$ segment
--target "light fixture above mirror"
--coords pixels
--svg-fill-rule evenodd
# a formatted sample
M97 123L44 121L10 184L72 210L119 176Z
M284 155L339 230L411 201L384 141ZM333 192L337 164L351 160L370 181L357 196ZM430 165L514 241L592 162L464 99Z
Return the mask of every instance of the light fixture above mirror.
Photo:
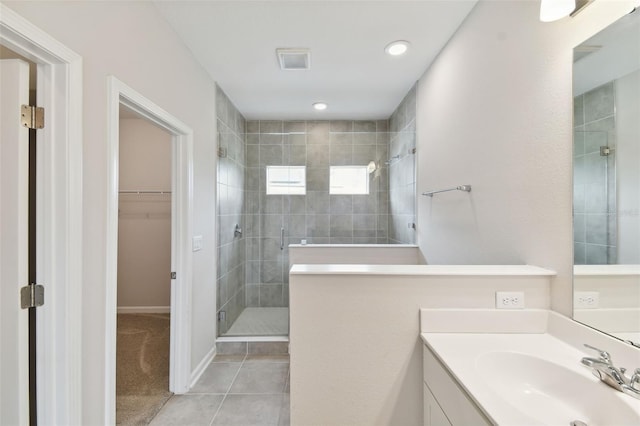
M576 0L541 0L540 9L540 20L543 22L551 22L569 16L576 7Z
M540 20L543 22L552 22L563 18L569 16L573 17L583 10L587 6L595 0L541 0L540 11Z

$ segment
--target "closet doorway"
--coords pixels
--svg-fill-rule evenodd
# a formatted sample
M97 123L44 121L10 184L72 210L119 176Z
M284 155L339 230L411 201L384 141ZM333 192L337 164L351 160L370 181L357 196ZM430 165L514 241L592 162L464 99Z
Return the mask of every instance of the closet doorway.
M193 198L193 131L173 116L115 77L108 76L108 122L107 131L109 171L108 183L109 193L107 209L107 254L105 316L106 323L105 342L106 377L105 394L105 424L116 424L116 398L117 379L133 380L128 374L122 375L117 372L117 346L124 343L118 341L118 306L122 314L129 314L134 310L146 315L134 328L137 333L144 323L169 321L168 391L179 394L187 391L191 382L191 319L192 259L191 246ZM166 179L164 186L157 186L158 181L143 181L155 175L146 171L144 166L130 168L120 154L126 155L133 146L122 147L120 128L133 130L134 139L140 137L135 133L142 128L152 129L170 140L170 166L164 165L170 174L170 191L166 190ZM145 265L140 250L148 250L149 245L157 246L168 238L170 243L168 270L166 258L154 259L160 266ZM167 309L166 289L142 290L141 277L134 274L146 269L161 269L150 280L169 281L169 300ZM146 349L139 352L138 368L145 371L154 370L147 358L153 356ZM119 232L124 244L133 236L141 246L125 248L119 241ZM128 272L134 271L133 284L127 286L122 278ZM128 424L141 423L134 417L126 421L118 418L118 423ZM139 236L143 228L151 228L153 235ZM162 232L161 222L169 220L170 236L166 235L166 222ZM148 395L142 394L135 405L139 408L141 403ZM140 334L153 341L151 331ZM143 149L145 157L153 156L149 149ZM130 339L143 341L144 337ZM139 187L127 187L128 183Z
M116 424L127 425L148 423L172 394L169 390L170 320L171 288L171 229L172 135L125 106L121 105L119 111L119 194L118 217L117 320L116 365Z

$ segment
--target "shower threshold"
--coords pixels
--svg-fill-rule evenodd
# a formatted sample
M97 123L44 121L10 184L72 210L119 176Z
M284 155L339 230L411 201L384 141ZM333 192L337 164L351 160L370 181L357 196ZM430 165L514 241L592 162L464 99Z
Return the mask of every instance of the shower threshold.
M216 339L217 342L279 342L289 342L289 336L277 335L279 336L221 336Z
M225 334L219 337L226 339L231 338L235 339L230 341L288 341L289 315L289 309L285 307L249 307L244 309ZM246 340L251 336L252 340Z
M217 353L223 355L242 355L247 354L252 355L269 356L274 355L278 356L287 355L289 351L288 323L289 315L288 308L261 308L249 307L244 310L232 325L227 333L219 337L216 342Z
M289 354L289 338L286 336L230 336L218 338L216 342L216 351L217 355L243 355L266 356L281 356Z

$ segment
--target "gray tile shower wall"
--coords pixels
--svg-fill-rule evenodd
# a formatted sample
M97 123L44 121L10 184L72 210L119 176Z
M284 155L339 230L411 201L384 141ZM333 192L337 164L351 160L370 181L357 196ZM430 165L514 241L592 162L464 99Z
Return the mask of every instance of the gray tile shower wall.
M288 307L288 244L302 242L327 244L415 243L415 231L409 224L415 223L415 156L410 152L415 146L416 87L412 87L389 120L369 121L246 121L221 89L217 89L218 144L220 149L217 186L218 312L225 311L226 319L218 322L220 334L224 334L245 307ZM369 176L370 193L366 195L329 195L329 166L352 165L366 165L373 160L379 168ZM266 167L272 165L306 166L306 195L266 195ZM235 236L233 230L237 223L243 230L242 236ZM284 227L284 240L281 247L281 231Z
M416 172L415 168L416 128L415 124L416 112L416 83L408 93L389 119L390 142L389 147L388 183L389 187L389 213L388 217L389 243L396 244L412 244L416 242L415 222Z
M217 312L224 311L226 319L218 322L218 334L224 334L246 306L245 272L247 267L245 238L234 233L236 223L246 232L247 224L245 213L245 171L247 159L244 142L246 121L221 89L217 86L216 101L219 154L217 172L217 198L216 202L217 220L216 238L217 244Z
M259 307L288 307L288 243L300 243L304 238L309 244L316 243L354 244L361 243L388 243L389 188L386 162L388 158L389 136L387 120L377 121L247 121L246 126L246 248L247 257L246 280L246 306ZM329 167L333 165L367 165L370 161L374 161L381 167L370 175L370 193L366 195L329 195ZM306 166L307 191L305 195L266 195L266 167L277 165ZM284 244L281 250L280 231L284 228Z
M617 264L616 248L617 244L616 213L616 173L615 150L616 144L615 117L615 81L605 84L574 98L574 264ZM600 148L606 146L613 148L608 156L601 155Z

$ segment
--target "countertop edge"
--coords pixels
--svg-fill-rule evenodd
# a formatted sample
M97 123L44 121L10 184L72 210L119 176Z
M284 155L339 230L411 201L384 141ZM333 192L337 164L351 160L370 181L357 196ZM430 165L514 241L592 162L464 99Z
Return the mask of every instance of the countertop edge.
M341 275L392 275L415 276L533 276L555 277L557 273L551 270L531 265L389 265L333 264L294 264L290 270L290 275L314 275L318 274Z

